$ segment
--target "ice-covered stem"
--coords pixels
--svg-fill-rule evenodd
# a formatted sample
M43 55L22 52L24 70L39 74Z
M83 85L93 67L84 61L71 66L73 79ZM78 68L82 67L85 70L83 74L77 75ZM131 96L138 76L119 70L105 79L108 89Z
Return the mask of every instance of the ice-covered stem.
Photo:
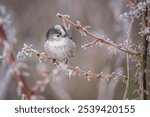
M114 77L117 77L124 82L127 82L128 81L133 84L138 85L139 84L138 81L131 79L128 80L127 76L123 75L118 75L120 74L114 73L114 72L110 74L106 74L106 75L102 73L98 74L93 74L91 71L87 72L82 70L78 67L75 67L69 66L70 69L80 76L84 76L88 78L88 79L91 78L95 78L102 79L103 78L109 81L109 80L114 79L116 78Z
M83 34L91 37L95 40L89 44L88 45L88 46L92 44L97 44L95 43L99 42L103 44L106 44L107 45L115 48L122 51L130 54L131 55L139 56L139 53L135 51L124 48L122 48L122 46L115 43L111 41L103 39L103 38L98 37L95 35L91 33L87 30L87 26L83 27L82 27L80 23L77 22L77 23L72 22L68 17L65 16L67 15L63 15L59 13L57 13L57 17L61 19L64 23L71 25L77 28L82 34Z
M146 76L146 72L145 72L147 65L147 55L148 49L147 51L148 47L148 39L150 38L149 35L145 34L146 35L143 35L141 39L143 48L142 47L142 51L140 57L140 61L139 76L139 85L140 95L140 99L142 99L146 100L147 98L146 89L147 91L146 84L147 86ZM142 25L145 26L141 28L143 28L148 27L149 29L150 25L150 4L148 1L147 4L146 11L143 11L142 14ZM150 31L149 32L150 34Z
M130 54L126 53L126 57L127 67L127 74L128 80L127 78L126 86L123 99L125 99L123 100L127 99L128 92L129 88L130 78L130 68L129 55ZM134 21L134 17L131 18L133 19L131 19L127 33L127 40L126 38L127 42L126 49L128 49L130 44L130 38L131 34L130 36L132 27Z
M37 56L38 56L39 60L48 61L49 60L54 64L59 64L59 61L55 61L57 60L54 58L52 58L43 53L41 53L35 50L30 47L29 47L25 44L24 46L26 47L22 48L22 52L24 53L28 52L27 53L31 55L34 54Z
M7 61L10 65L15 63L16 61L15 57L8 42L6 38L5 32L3 26L3 21L1 17L0 20L0 43L2 43L4 50L6 50L7 54L6 58L7 56ZM17 69L16 71L14 67L14 72L13 72L16 79L23 92L27 98L27 99L31 99L31 97L33 93L28 87L24 80L24 79L20 72L17 72Z
M128 78L125 76L124 76L114 73L109 74L105 75L101 73L99 74L95 74L90 71L87 72L82 70L78 67L74 67L70 65L68 65L68 70L74 71L72 72L80 76L84 76L88 78L88 79L92 78L101 79L99 78L104 78L108 80L112 79L116 77L120 77L118 78L120 79L124 82L127 82ZM37 52L39 51L32 49L29 45L28 47L25 43L24 47L25 45L24 49L23 47L20 53L22 53L21 56L23 55L24 56L28 55L31 56L32 54L36 55L39 59L40 60L46 61L56 65L59 65L60 61L56 60L55 58L51 58L45 54L43 53ZM138 82L134 80L130 79L130 82L134 84L138 85Z

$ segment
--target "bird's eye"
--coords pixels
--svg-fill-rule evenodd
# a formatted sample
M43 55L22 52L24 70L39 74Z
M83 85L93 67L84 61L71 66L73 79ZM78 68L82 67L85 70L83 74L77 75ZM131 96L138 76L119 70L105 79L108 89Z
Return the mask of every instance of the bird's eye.
M57 33L57 37L60 37L59 33L58 35Z

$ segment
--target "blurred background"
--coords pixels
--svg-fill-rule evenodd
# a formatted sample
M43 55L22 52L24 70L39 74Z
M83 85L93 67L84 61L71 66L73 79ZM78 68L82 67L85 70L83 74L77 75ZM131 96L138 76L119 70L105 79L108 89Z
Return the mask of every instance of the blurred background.
M45 39L45 35L48 29L53 26L57 24L62 24L62 21L56 17L56 13L66 14L70 15L70 17L75 23L78 19L84 27L85 26L88 25L92 27L88 30L98 36L105 35L105 39L109 38L116 43L121 43L125 41L127 37L127 32L129 25L130 19L124 20L119 19L120 14L124 13L124 12L129 10L121 0L0 0L0 17L8 19L10 34L9 41L13 47L15 55L20 51L25 43L28 45L33 45L32 47L40 52L44 52L44 48L43 46ZM49 84L45 88L45 90L36 92L36 95L42 96L46 99L86 99L123 99L125 84L120 79L116 78L109 81L105 79L92 79L88 80L87 78L81 76L75 75L70 78L66 76L58 79L54 78L51 78ZM114 72L118 73L122 75L126 75L126 61L124 52L117 51L104 45L101 47L97 45L87 48L85 51L81 46L92 41L92 38L82 36L76 28L70 27L69 33L73 38L76 43L77 47L75 57L70 59L70 65L77 66L81 69L85 71L91 71L92 73L99 74L99 73L108 74ZM28 65L26 69L22 69L24 70L27 76L25 80L30 88L34 87L37 81L40 81L44 79L42 75L40 74L43 70L47 69L48 72L52 72L54 68L49 64L45 62L40 63L36 56L32 56L31 58L27 58L24 62ZM0 99L20 99L17 81L13 78L7 73L8 65L4 63L1 63L0 74ZM139 22L136 18L133 27L132 34L131 38L135 40L131 40L136 44L139 43L139 38L138 32L140 28L139 26ZM128 99L135 99L137 95L132 92L138 87L134 84L132 86L131 84ZM132 67L134 63L131 63L131 78L135 79L134 75L135 71L135 67Z

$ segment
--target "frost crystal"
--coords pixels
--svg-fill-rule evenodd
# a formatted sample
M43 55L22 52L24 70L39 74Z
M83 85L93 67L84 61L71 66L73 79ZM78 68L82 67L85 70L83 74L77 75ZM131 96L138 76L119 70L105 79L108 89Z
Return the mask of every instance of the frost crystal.
M80 47L83 48L85 50L86 50L86 46L87 44L83 45Z
M71 26L70 24L63 19L62 18L64 26L66 30L69 30ZM61 13L57 13L56 16L56 17L60 17L69 18L71 16L64 14L66 15L59 14Z
M144 31L142 28L141 31L140 30L139 34L142 35L150 33L150 27L145 27Z
M56 16L57 17L61 16L69 18L70 16L66 14L62 15L61 13L57 13Z
M119 19L123 20L128 18L129 16L130 15L126 12L122 14L119 16Z
M76 75L76 73L70 69L68 69L68 75L70 79L71 77Z
M120 15L120 18L121 20L126 19L130 17L134 17L139 18L141 14L141 12L146 10L147 2L140 2L137 4L137 8L134 10L132 10L128 12L126 12ZM149 1L148 0L148 2L149 2Z
M26 44L24 44L24 46L20 52L19 51L17 55L17 59L18 59L22 60L20 59L26 59L27 56L31 57L32 56L32 52L30 50L32 45L29 45L29 46Z

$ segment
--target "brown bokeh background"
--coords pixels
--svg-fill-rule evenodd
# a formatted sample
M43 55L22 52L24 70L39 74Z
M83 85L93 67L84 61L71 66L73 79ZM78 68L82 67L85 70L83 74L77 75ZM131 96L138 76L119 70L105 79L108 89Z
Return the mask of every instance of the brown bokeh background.
M106 39L109 38L116 43L120 43L125 41L130 20L122 21L119 19L119 15L124 12L129 10L121 0L0 0L0 5L6 7L6 13L11 15L12 28L13 26L16 30L16 34L17 42L14 46L14 51L16 55L22 48L24 43L28 44L28 45L32 44L35 49L40 51L40 52L44 51L43 44L45 40L45 35L47 30L52 26L56 24L62 24L62 21L56 17L56 13L66 14L70 15L71 19L75 22L79 20L83 26L88 25L92 27L88 30L96 35L101 36L104 34ZM56 80L54 78L50 81L50 85L47 86L44 92L38 92L37 95L41 95L48 99L122 99L124 91L125 84L119 79L113 79L109 81L102 79L91 79L89 82L86 77L81 77L76 75L75 77L69 78L67 77ZM107 46L97 46L90 47L85 50L81 47L82 45L92 41L92 38L83 36L74 28L72 26L69 32L75 42L77 46L76 53L75 57L70 59L70 64L73 66L77 66L86 71L90 71L96 74L103 72L104 74L108 74L114 72L120 73L126 75L126 65L125 54L122 52L113 50ZM1 99L21 99L17 94L17 83L15 79L11 78L7 81L5 80L7 76L5 70L1 68L0 77L1 85L3 81L4 86L0 90L3 90L1 94ZM42 76L38 73L37 67L41 64L35 56L30 57L24 61L28 64L28 69L24 70L31 74L29 77L25 79L29 87L33 87L36 81L42 79ZM133 25L133 30L131 38L134 43L138 43L138 38L140 38L138 34L139 29L138 20L136 19ZM133 99L137 96L132 92L137 88L134 84L130 86L129 99ZM134 77L135 68L131 62L131 78L135 78ZM47 65L48 69L52 69L50 65Z

